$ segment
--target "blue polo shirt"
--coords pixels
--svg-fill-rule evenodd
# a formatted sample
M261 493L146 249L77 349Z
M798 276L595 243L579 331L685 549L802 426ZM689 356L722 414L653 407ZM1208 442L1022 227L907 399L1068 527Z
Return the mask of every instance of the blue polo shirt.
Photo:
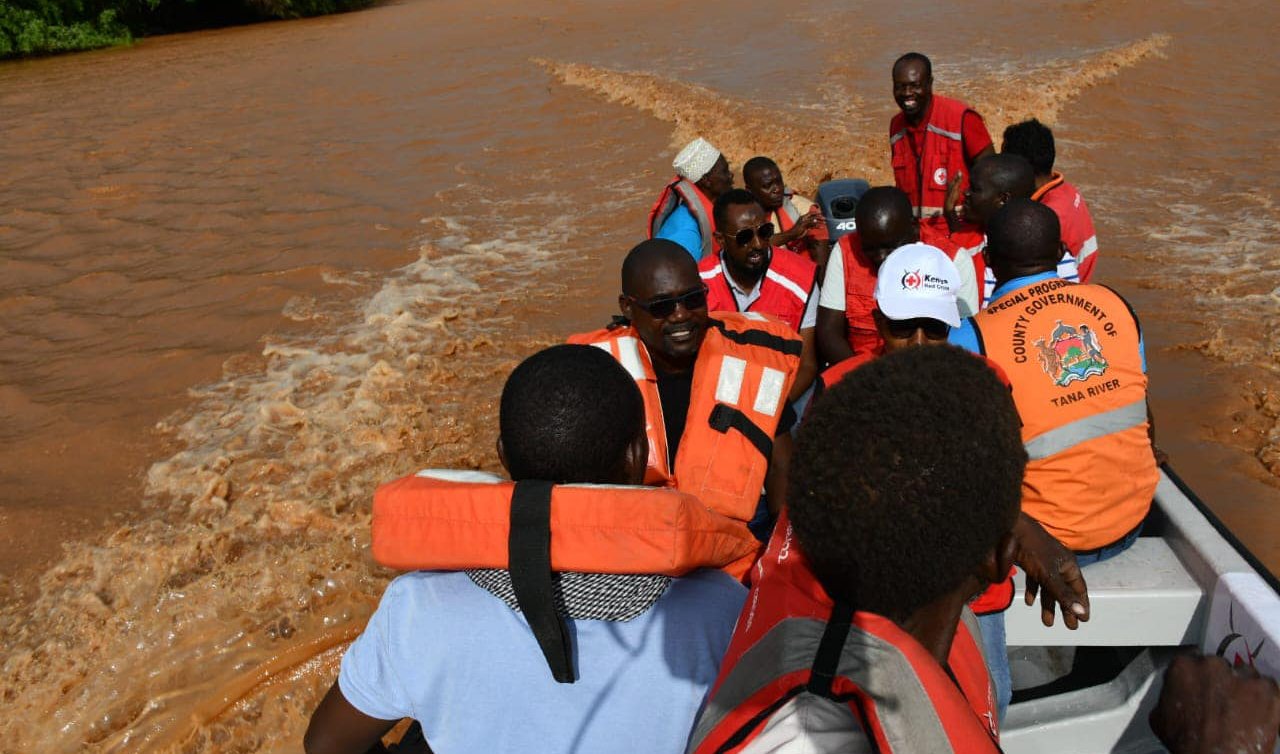
M1058 277L1057 271L1047 271L1032 275L1015 278L998 285L993 291L987 305L992 305L1004 297L1025 287L1047 280ZM952 344L981 355L983 351L972 318L964 318L960 327L951 329L948 340ZM1143 372L1146 373L1145 346L1143 336L1139 329L1139 351Z
M673 241L685 248L695 260L700 260L702 255L702 238L701 231L696 220L690 210L684 204L680 204L669 214L654 237Z

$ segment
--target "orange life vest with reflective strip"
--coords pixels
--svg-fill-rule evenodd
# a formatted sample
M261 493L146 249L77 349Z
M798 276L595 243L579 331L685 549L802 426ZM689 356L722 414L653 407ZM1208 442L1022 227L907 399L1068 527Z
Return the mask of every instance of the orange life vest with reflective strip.
M682 204L687 207L698 223L702 241L701 252L698 258L702 259L719 252L720 246L714 236L715 227L712 201L692 182L677 176L665 187L650 211L647 228L647 238L654 238L666 220L675 209Z
M973 111L963 102L934 94L931 99L930 110L920 153L916 152L908 132L905 116L900 112L892 118L889 131L892 163L896 186L909 196L918 218L928 220L942 214L948 183L957 174L962 175L961 194L968 187L968 172L965 162L962 131L964 114Z
M965 754L997 751L998 729L993 695L972 613L964 611L949 653L948 666L954 679L919 642L887 618L835 605L810 570L783 511L766 551L753 569L753 585L713 689L695 727L687 752L705 754L740 751L758 735L774 712L799 694L813 694L848 705L864 734L879 752L954 752Z
M758 551L758 542L740 523L712 511L691 495L672 489L606 485L557 485L552 490L550 528L550 567L557 572L682 575L701 567L720 568L741 579ZM426 471L382 485L375 492L372 520L372 553L377 564L400 570L459 570L481 568L507 569L512 496L516 483L505 481L477 481L455 473Z
M1093 550L1120 539L1142 521L1150 506L1159 476L1148 434L1147 381L1142 362L1139 326L1125 300L1104 286L1075 284L1053 277L1004 295L973 318L985 354L1003 368L1011 380L1029 460L1023 486L1023 511L1041 523L1047 531L1073 550Z
M797 333L800 329L809 297L814 288L817 268L813 262L788 249L776 247L771 250L772 256L760 286L760 296L748 307L748 311L770 314L784 321ZM708 311L739 311L737 300L727 279L721 255L714 255L699 261L699 275L708 287Z
M695 496L712 510L742 522L750 521L756 511L772 450L772 441L800 363L801 339L785 324L761 314L720 312L711 317L694 366L688 417L672 469L669 464L665 428L657 380L647 349L631 325L620 325L570 337L568 343L595 345L609 351L636 381L644 398L649 446L649 463L644 483L674 487Z

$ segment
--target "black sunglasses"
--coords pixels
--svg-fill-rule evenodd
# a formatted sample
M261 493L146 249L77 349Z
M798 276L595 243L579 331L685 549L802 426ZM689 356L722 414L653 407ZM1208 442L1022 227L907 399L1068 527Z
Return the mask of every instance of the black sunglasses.
M767 243L774 234L775 228L773 224L768 221L755 228L748 228L740 230L735 234L734 238L738 246L745 246L751 243L753 237L758 237L762 243Z
M893 337L903 339L912 337L918 329L923 331L927 339L936 341L947 339L951 327L946 323L936 319L923 317L904 320L897 320L887 319L888 330Z
M708 290L706 286L676 296L658 298L647 301L640 301L630 296L632 302L655 318L662 319L671 316L675 312L677 305L682 305L686 310L701 309L706 307Z

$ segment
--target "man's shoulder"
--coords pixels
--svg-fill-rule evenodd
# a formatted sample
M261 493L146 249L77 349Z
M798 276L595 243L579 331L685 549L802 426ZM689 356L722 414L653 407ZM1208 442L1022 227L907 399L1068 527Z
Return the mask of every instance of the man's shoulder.
M772 247L773 258L770 267L776 264L780 272L795 277L810 277L816 275L817 265L807 256L783 247Z
M736 615L745 601L748 592L745 586L723 571L717 569L701 568L680 577L673 578L663 598L666 608L689 605L694 612L706 611L709 618L716 615L716 619L726 614Z
M712 276L712 273L718 272L721 268L720 254L709 254L698 261L698 269L701 276L705 279Z

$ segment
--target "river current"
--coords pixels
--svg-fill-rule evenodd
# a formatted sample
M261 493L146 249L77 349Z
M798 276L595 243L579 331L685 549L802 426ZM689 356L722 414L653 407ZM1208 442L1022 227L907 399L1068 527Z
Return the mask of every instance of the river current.
M368 510L375 485L424 466L495 468L496 400L505 373L530 351L606 321L616 305L617 273L680 144L700 133L721 147L736 168L752 154L772 154L796 189L808 192L826 175L888 181L889 66L900 52L917 48L935 59L935 90L971 101L996 137L1006 124L1035 115L1056 129L1060 167L1088 198L1099 230L1099 278L1123 292L1143 317L1159 440L1175 467L1273 570L1280 565L1280 262L1272 249L1280 223L1278 72L1262 63L1280 17L1276 4L1074 0L1050 4L805 1L737 4L729 15L713 4L406 0L354 14L144 40L135 47L0 65L0 632L3 639L0 751L297 752L306 719L392 574L368 558Z

